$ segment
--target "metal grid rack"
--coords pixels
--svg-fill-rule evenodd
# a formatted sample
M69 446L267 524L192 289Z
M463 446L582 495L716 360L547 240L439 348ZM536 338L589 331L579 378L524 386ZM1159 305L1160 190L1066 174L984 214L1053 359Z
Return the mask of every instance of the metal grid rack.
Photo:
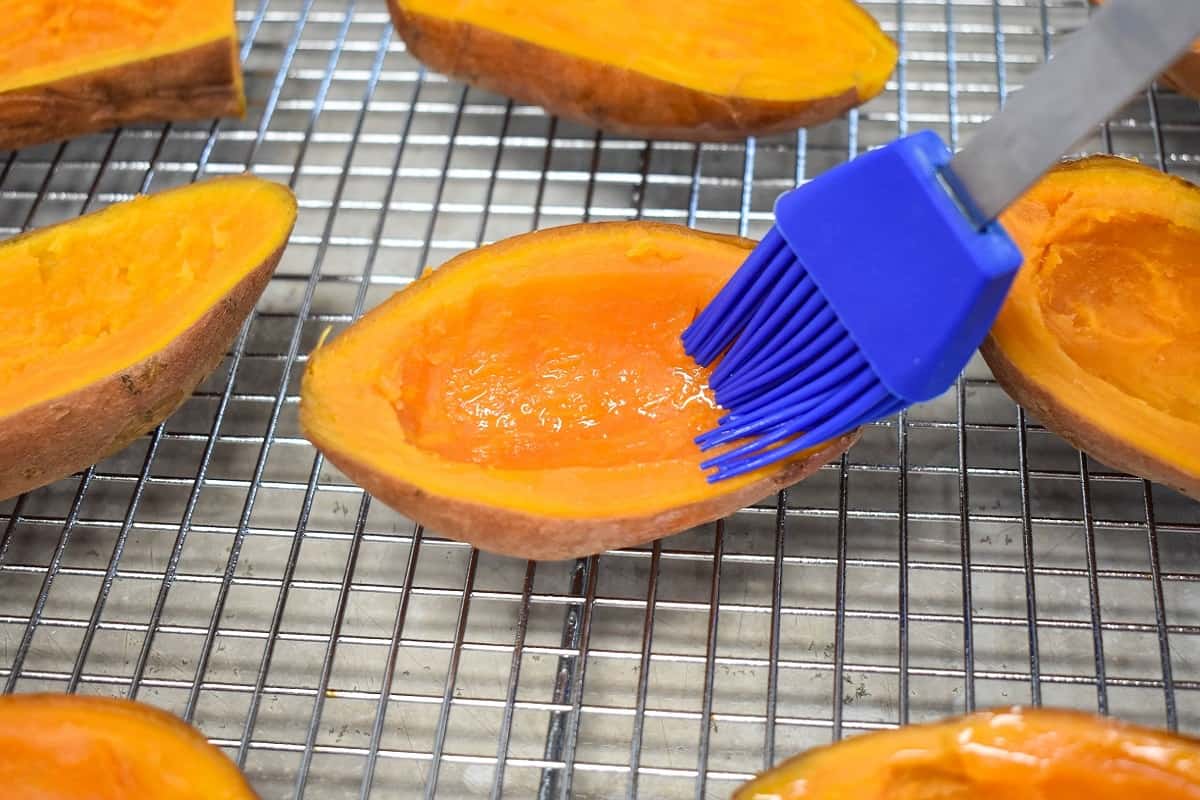
M796 134L726 146L644 141L602 135L423 71L393 34L381 0L246 0L238 11L251 108L246 121L138 127L0 156L0 234L57 221L140 192L247 168L295 188L301 218L279 271L224 364L164 426L91 470L0 506L0 678L6 691L64 691L138 697L187 717L235 758L265 797L725 797L741 779L799 749L860 732L992 704L1040 702L1103 711L1150 724L1200 731L1200 505L1091 461L1026 417L976 363L950 394L869 430L853 451L800 486L718 523L643 547L571 562L520 564L441 539L366 497L306 444L296 427L297 379L321 329L340 328L431 265L471 246L530 229L588 219L643 217L753 234L764 231L776 193L911 128L930 126L959 143L1086 14L1083 0L871 0L865 4L902 45L903 59L886 93L846 119ZM1176 94L1151 90L1117 117L1088 147L1128 154L1185 177L1200 178L1200 108Z

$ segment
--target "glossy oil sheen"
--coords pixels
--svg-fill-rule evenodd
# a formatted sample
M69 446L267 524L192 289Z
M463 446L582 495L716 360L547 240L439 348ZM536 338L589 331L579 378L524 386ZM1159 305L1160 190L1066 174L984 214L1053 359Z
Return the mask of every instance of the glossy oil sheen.
M1200 797L1200 745L1194 740L1076 712L1013 709L980 714L857 737L795 758L740 788L733 800L1008 800L1131 800L1135 798L1194 800Z
M697 456L693 438L713 424L719 413L706 384L706 372L684 354L679 337L710 288L705 282L689 282L668 274L648 274L637 278L605 276L584 280L561 273L479 295L438 316L422 339L427 347L408 351L388 378L401 424L414 444L451 460L511 468L599 467Z

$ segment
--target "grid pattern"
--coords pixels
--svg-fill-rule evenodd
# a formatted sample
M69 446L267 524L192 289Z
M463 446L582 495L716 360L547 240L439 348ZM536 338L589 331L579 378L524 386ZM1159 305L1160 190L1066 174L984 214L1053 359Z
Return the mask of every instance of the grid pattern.
M0 678L6 691L60 691L137 697L185 716L238 761L264 797L725 797L740 780L798 750L860 732L994 704L1039 703L1086 708L1172 728L1200 731L1200 505L1094 462L1044 430L1000 392L981 361L945 396L868 430L850 454L798 486L720 522L649 545L571 562L518 563L439 538L366 496L304 442L296 422L298 375L323 329L339 330L420 272L474 245L534 228L592 219L643 217L753 235L765 231L776 194L898 134L929 126L959 144L1086 15L1084 0L875 0L864 3L902 45L903 60L884 94L847 118L792 135L722 146L612 138L428 73L406 53L376 0L250 0L238 9L251 110L244 121L136 127L0 156L0 232L7 235L205 175L250 171L291 185L301 202L298 224L276 276L221 367L164 426L91 469L0 506ZM1150 89L1083 148L1127 154L1184 177L1200 178L1200 109L1175 93Z

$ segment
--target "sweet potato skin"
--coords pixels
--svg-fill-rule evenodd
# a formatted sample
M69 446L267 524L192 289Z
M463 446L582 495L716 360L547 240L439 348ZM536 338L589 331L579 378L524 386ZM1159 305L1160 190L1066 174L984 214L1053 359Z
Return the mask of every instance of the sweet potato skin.
M180 336L159 351L132 366L68 394L26 408L0 419L0 500L11 497L70 475L121 449L157 425L183 403L199 383L220 363L244 320L267 285L283 251L282 246L244 278Z
M55 141L136 122L200 119L218 116L243 116L246 102L241 88L235 41L225 38L187 50L64 78L50 83L0 92L0 149L13 149Z
M1181 93L1196 99L1200 99L1200 43L1196 43L1190 52L1177 61L1164 73L1163 78L1166 83Z
M1086 418L1072 411L1056 400L1050 392L1020 372L1006 356L996 340L989 336L979 350L999 384L1015 401L1033 413L1044 425L1075 447L1113 467L1162 484L1200 501L1200 475L1191 473L1158 459L1138 448L1104 431Z
M734 141L750 136L789 131L835 119L863 101L853 89L839 95L797 102L783 102L719 96L666 82L637 72L568 55L482 28L417 14L405 9L402 0L387 0L393 21L414 56L434 69L486 89L546 108L549 112L623 136L701 141Z
M313 440L324 455L354 482L385 503L438 534L445 534L489 552L530 560L558 560L576 558L614 549L630 547L716 520L801 481L849 449L859 439L859 429L826 443L805 458L790 463L785 467L734 492L656 514L603 519L563 519L480 505L459 499L436 496L415 485L383 475L329 441Z

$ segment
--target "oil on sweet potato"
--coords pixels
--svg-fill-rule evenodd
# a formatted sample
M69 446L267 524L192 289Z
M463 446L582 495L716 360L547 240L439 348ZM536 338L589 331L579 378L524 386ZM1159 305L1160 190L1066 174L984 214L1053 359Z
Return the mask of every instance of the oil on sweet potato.
M0 150L58 140L133 122L196 119L217 116L241 116L245 107L234 17L234 0L0 0L0 13L5 21L0 28Z
M636 544L714 520L800 480L847 449L858 432L825 443L784 464L716 484L707 483L693 437L711 427L720 412L707 389L706 374L685 355L679 337L684 327L730 276L754 245L747 240L652 223L600 223L568 226L515 237L461 255L396 295L312 355L303 380L300 415L303 431L337 467L384 502L441 534L470 542L483 549L525 558L562 559Z
M802 4L736 0L694 0L663 2L632 0L470 0L448 4L437 0L389 0L393 20L411 52L431 67L475 85L545 107L549 112L613 132L647 137L721 141L790 130L833 119L881 92L897 61L897 48L868 13L849 0L811 0Z
M199 732L172 715L142 703L108 698L43 694L0 696L0 792L4 797L43 800L254 800L257 796L231 760L208 742Z
M738 789L732 800L1045 800L1124 800L1128 798L1173 798L1177 800L1200 800L1200 741L1079 712L1014 708L976 713L968 716L862 735L794 757Z
M0 319L6 332L0 343L0 498L6 498L63 477L125 446L168 416L217 365L270 278L295 218L296 204L288 188L248 175L211 180L122 203L92 214L0 243Z
M1200 498L1200 283L1200 188L1129 160L1095 156L1059 166L1005 213L1003 222L1025 254L1025 263L981 352L1001 385L1052 431L1113 467L1159 482Z

